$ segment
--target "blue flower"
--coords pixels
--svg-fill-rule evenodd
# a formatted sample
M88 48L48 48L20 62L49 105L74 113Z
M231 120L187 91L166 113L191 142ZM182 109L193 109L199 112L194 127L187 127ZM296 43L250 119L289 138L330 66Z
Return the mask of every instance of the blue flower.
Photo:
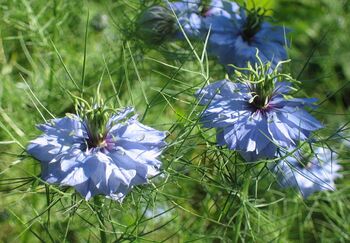
M239 6L237 3L229 1L221 0L212 0L208 6L204 6L204 11L202 11L203 18L213 16L221 16L229 19L238 17L234 14L237 14L239 10Z
M57 118L37 127L44 133L30 142L27 148L28 153L41 162L42 171L41 178L51 184L57 184L63 186L72 186L87 200L96 195L101 194L113 199L121 201L133 186L148 183L148 178L158 174L161 162L157 159L165 145L165 133L146 126L137 121L137 115L127 118L134 108L125 108L112 116L108 116L105 123L101 122L106 113L96 109L87 119L77 115L70 115L63 118Z
M270 159L275 157L276 153L279 148L291 148L296 146L300 140L307 140L311 132L321 128L323 126L303 108L308 106L312 107L316 99L308 98L294 98L288 97L293 89L291 83L286 81L279 81L278 79L288 78L290 76L277 73L277 68L269 74L264 74L261 76L255 76L262 70L252 71L247 75L240 73L236 76L237 82L232 82L226 79L211 84L197 91L196 95L199 100L200 105L206 106L201 116L201 122L205 128L215 128L217 131L217 142L220 146L227 145L229 149L236 150L248 161L256 161L260 159Z
M342 168L337 162L337 158L336 154L327 148L317 147L314 152L306 156L302 151L298 150L292 155L280 161L273 169L274 173L276 173L278 182L282 188L293 187L298 189L304 198L306 198L313 193L317 191L331 190L335 190L335 185L334 181L342 176L337 172Z
M236 3L232 2L225 1L219 0L213 0L208 4L204 4L199 0L189 0L185 1L169 3L169 8L173 9L177 17L187 36L191 37L202 38L206 36L208 29L204 28L203 21L206 18L210 16L223 16L226 18L232 18L232 13L238 11L239 7ZM178 38L183 39L183 33L179 30L177 36Z
M232 67L227 66L231 64L238 67L246 67L248 62L252 64L257 63L256 55L256 51L258 48L260 59L264 62L270 61L275 66L278 62L287 58L287 53L285 47L288 43L285 38L285 34L289 31L284 28L279 26L273 26L264 20L263 12L261 14L261 9L253 10L249 12L241 8L238 15L236 11L225 11L231 14L231 19L223 15L209 16L203 20L204 29L210 30L211 35L209 39L209 45L208 49L209 53L218 57L220 63L226 66L229 71L232 71Z
M190 37L198 37L202 35L201 29L202 23L201 17L199 12L199 8L200 0L194 0L192 1L188 1L176 2L168 3L170 9L173 9L177 17L179 22L184 30L185 33ZM183 35L180 29L177 34L179 38L183 38Z

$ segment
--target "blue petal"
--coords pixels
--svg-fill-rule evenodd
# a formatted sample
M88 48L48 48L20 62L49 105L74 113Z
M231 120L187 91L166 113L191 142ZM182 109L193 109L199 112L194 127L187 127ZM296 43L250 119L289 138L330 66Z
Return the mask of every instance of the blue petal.
M293 123L298 127L299 127L308 131L314 131L319 129L323 127L323 125L317 120L304 110L295 108L284 107L285 112L281 113L288 120Z
M230 99L238 99L243 100L245 96L243 94L249 92L248 86L240 83L234 83L230 81L225 79L226 80L221 80L214 83L210 84L205 87L201 89L197 90L196 94L195 94L200 101L201 106L202 105L206 105L210 102L218 100L223 101Z
M45 124L42 124L37 127L46 133L31 141L27 147L27 152L37 159L44 162L48 162L50 161L59 154L64 152L73 147L79 148L83 146L86 135L85 129L83 125L77 117L70 118L66 117L65 118L57 119L52 120Z
M86 130L80 118L74 115L70 114L70 117L59 118L50 120L49 122L45 124L41 124L37 126L38 128L39 129L48 135L53 135L58 137L62 136L66 138L72 138L79 137L86 138Z
M134 111L134 108L132 107L127 107L123 109L116 114L112 116L109 120L107 124L107 127L110 127L119 122L123 120L128 116Z
M149 177L157 175L160 172L155 168L156 167L152 164L156 162L150 163L144 162L142 163L141 161L135 160L126 154L121 152L114 152L109 154L109 156L113 159L113 163L118 167L124 169L122 170L130 171L134 171L136 172L129 184L129 186L139 185L142 184L147 183Z
M268 130L266 117L263 115L258 113L253 116L246 124L243 129L247 131L242 137L238 138L240 142L239 145L239 150L243 152L243 155L246 151L250 158L249 162L250 161L254 161L261 158L266 159L266 158L270 159L274 157L276 152L276 146L272 142L273 140Z
M282 121L281 121L275 113L270 113L272 114L269 114L268 128L273 140L283 147L287 148L291 146L292 145L296 145L295 140L296 142L296 137L290 135L290 131L288 126Z

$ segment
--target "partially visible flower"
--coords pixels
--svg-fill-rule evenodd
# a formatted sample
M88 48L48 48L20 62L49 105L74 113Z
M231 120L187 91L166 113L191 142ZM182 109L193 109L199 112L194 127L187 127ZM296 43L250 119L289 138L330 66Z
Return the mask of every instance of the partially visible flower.
M221 16L230 19L240 17L236 14L238 14L240 8L238 4L232 1L222 0L212 0L209 5L205 8L204 15L205 17L214 16Z
M342 176L338 172L341 168L337 161L336 153L332 152L330 149L321 147L316 147L314 153L307 153L304 151L299 150L293 154L282 160L273 168L273 172L276 173L278 182L282 188L293 187L299 190L303 197L306 198L316 191L335 190L335 185L334 181Z
M321 123L303 109L308 106L312 107L316 99L308 98L292 98L291 93L294 89L292 85L293 80L289 75L285 74L279 73L278 66L272 70L268 62L265 66L258 57L260 61L260 65L256 64L255 68L250 66L242 72L236 71L235 83L227 79L215 82L197 91L196 95L200 105L206 106L201 116L201 122L204 127L217 129L217 143L220 145L227 145L229 149L236 150L248 161L256 161L260 159L270 159L275 157L276 153L279 148L291 148L296 146L299 141L306 140L310 136L311 132L321 128Z
M199 9L200 0L192 0L194 1L189 1L173 2L169 3L169 9L172 9L175 13L177 17L179 22L184 30L185 33L190 37L198 37L202 35L201 27L202 25L202 21ZM180 29L178 29L178 36L182 38L183 35Z
M63 186L72 186L87 200L96 195L102 194L115 200L121 201L133 186L147 183L149 178L158 174L161 162L157 159L165 145L165 133L146 126L137 121L137 115L128 118L129 114L133 112L133 108L126 108L110 116L106 110L100 107L93 107L86 114L70 115L63 118L54 119L37 127L45 133L31 141L27 148L27 152L40 161L42 169L41 178L51 184L57 184Z
M234 2L222 0L213 0L208 4L204 3L204 1L196 0L188 0L186 1L182 1L169 3L169 8L173 9L180 23L183 28L185 33L190 37L204 37L208 33L208 29L204 26L203 22L207 17L214 16L221 16L229 19L233 17L233 13L236 13L240 7ZM179 28L178 33L178 37L182 39L183 34Z
M257 63L256 55L256 51L258 48L260 59L264 62L269 61L275 66L278 62L287 58L287 53L285 47L289 44L286 40L285 36L288 31L283 27L277 26L273 26L269 23L265 21L264 12L265 11L260 8L248 11L240 7L240 15L235 12L231 13L231 19L223 16L210 16L203 20L204 28L207 29L211 28L211 36L209 39L209 46L208 51L213 55L217 56L221 64L225 65L228 70L232 71L230 64L239 67L246 67L248 62L252 64Z
M173 37L177 29L177 24L176 19L173 14L168 8L161 6L156 5L151 7L147 9L142 13L138 19L137 24L137 34L147 43L154 45L158 45L164 42L165 40Z

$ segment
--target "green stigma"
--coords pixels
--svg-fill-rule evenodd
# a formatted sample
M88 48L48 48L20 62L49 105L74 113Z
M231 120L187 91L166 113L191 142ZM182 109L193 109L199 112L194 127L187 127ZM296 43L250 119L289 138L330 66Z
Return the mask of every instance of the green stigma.
M107 146L105 139L107 135L109 129L107 126L109 120L111 116L111 111L114 111L114 109L108 108L105 103L98 94L96 99L91 99L91 103L80 97L73 96L75 105L75 109L77 114L81 119L85 127L88 136L86 140L86 144L88 149L92 148L103 147Z
M109 119L109 116L107 110L106 110L102 107L95 107L90 111L85 114L85 123L87 127L88 137L87 144L89 148L99 147L103 147L106 146L105 139L108 131L107 127L107 123Z
M297 81L288 74L280 72L280 66L284 63L288 62L291 60L281 61L274 67L271 62L265 62L264 64L259 56L259 52L257 48L256 58L257 62L253 65L248 62L247 67L243 68L237 67L231 64L235 69L234 78L239 82L243 83L248 84L252 98L249 101L253 108L257 110L263 110L269 108L269 102L272 97L276 91L275 84L279 82L285 81L291 83L297 83Z

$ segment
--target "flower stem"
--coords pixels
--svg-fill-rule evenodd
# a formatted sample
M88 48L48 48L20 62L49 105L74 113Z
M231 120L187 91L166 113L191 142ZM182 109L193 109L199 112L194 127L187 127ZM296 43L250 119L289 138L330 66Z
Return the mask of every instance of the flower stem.
M246 200L248 200L249 187L251 179L250 175L249 177L248 175L243 184L243 186L241 194L241 206L239 210L240 211L238 216L238 219L236 223L235 233L234 240L233 242L237 243L239 240L240 233L243 217L245 213L245 206Z
M106 234L104 230L105 226L104 225L104 220L102 212L102 201L97 197L95 197L94 200L95 206L98 206L96 207L95 207L98 218L99 219L100 229L99 228L100 233L101 243L107 243L107 238Z

